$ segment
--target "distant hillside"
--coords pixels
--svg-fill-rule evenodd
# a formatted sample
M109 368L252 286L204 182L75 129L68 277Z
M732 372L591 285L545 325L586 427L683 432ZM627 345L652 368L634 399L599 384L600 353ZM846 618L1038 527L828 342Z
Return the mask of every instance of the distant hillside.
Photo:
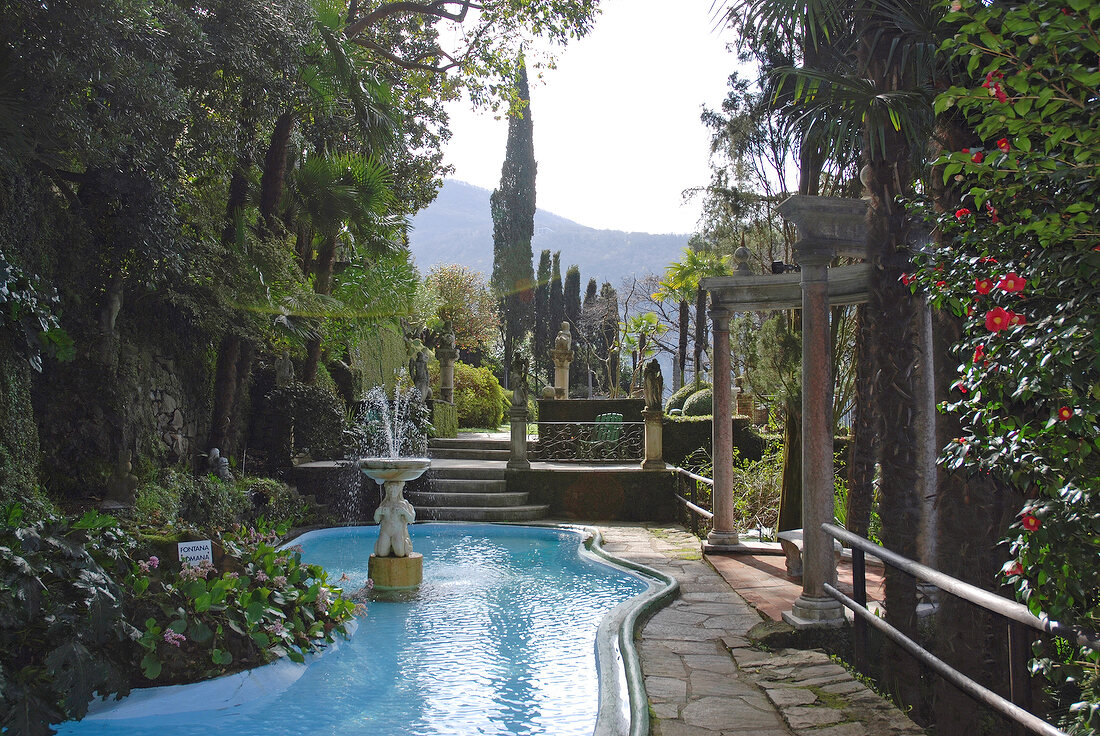
M596 278L598 282L609 281L617 286L623 277L648 273L663 274L665 267L678 257L688 240L688 235L661 235L592 229L540 209L535 214L535 235L532 245L536 269L541 250L561 251L562 272L572 263L580 267L583 288L589 278ZM435 202L412 219L411 248L422 273L437 263L459 263L480 271L488 277L491 273L493 256L492 227L489 203L491 191L459 181L446 180Z

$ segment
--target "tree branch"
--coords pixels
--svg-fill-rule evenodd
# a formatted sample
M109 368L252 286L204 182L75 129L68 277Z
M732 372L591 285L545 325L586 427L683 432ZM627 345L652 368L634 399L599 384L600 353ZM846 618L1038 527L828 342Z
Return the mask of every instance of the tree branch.
M480 10L483 6L470 0L438 0L434 2L408 2L402 1L387 3L372 11L350 24L345 31L345 36L349 39L353 39L365 30L387 18L405 14L419 14L443 20L448 20L458 23L463 23L470 9ZM458 5L460 10L449 12L445 9L451 5Z
M378 54L387 60L404 69L441 73L461 65L462 61L437 48L437 55L447 59L449 63L443 64L427 64L420 60L432 58L433 54L423 54L414 59L405 59L386 49L374 42L363 39L354 39L353 42Z

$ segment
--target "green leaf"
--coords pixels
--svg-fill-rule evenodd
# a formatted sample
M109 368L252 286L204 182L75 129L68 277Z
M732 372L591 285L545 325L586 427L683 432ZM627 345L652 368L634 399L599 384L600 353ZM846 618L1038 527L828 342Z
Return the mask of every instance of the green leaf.
M205 644L213 639L214 633L206 623L197 619L191 625L189 629L188 636L194 641L199 644Z
M232 654L230 652L217 648L212 650L211 659L215 664L223 666L229 665L233 660Z
M162 670L162 662L152 653L147 653L141 662L143 673L147 679L154 680L158 678Z

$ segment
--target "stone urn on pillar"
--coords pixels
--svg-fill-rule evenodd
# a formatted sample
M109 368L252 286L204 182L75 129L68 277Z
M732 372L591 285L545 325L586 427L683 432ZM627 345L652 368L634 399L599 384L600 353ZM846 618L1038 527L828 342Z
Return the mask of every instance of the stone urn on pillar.
M572 337L571 332L571 324L567 321L563 321L559 332L556 337L554 348L550 350L550 355L554 362L555 368L555 378L554 383L556 399L567 399L569 392L569 370L574 357L574 352L571 348Z

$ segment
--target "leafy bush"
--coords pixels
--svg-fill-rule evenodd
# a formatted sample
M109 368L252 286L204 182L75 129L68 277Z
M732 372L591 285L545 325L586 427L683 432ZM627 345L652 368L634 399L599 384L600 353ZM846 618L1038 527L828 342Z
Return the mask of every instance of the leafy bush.
M711 389L705 388L694 393L686 400L683 406L683 414L686 416L707 416L713 414L713 394Z
M145 652L140 665L145 677L167 683L196 681L259 665L284 656L300 663L305 654L333 641L336 633L346 634L346 624L357 611L356 604L343 596L340 589L330 585L323 567L301 563L300 547L279 550L274 546L278 532L262 529L241 529L220 539L225 552L220 575L213 565L185 566L177 573L170 573L154 558L139 563L130 581L135 596L139 619L144 619L144 630L138 642Z
M665 414L669 413L674 409L683 409L685 402L690 396L703 388L710 388L710 384L706 383L698 383L693 382L684 385L670 396L665 405Z
M90 511L75 523L52 515L34 523L24 523L21 506L8 506L0 520L0 684L0 724L6 734L50 734L49 725L71 718L82 718L95 691L104 696L127 693L132 644L140 633L124 620L122 591L111 573L128 567L132 542L111 518Z
M177 468L169 468L163 470L155 481L142 484L136 491L135 509L139 517L146 521L159 522L171 522L179 520L197 525L203 528L228 528L241 521L251 509L252 499L247 491L249 483L227 483L210 475L198 476Z
M270 406L279 407L288 414L293 424L295 450L308 450L313 460L342 458L344 434L346 423L343 401L330 389L298 382L293 382L284 386L276 388L267 395L266 400Z
M455 402L460 427L479 427L494 428L501 425L506 399L502 388L493 374L486 367L475 367L459 362L455 362Z

